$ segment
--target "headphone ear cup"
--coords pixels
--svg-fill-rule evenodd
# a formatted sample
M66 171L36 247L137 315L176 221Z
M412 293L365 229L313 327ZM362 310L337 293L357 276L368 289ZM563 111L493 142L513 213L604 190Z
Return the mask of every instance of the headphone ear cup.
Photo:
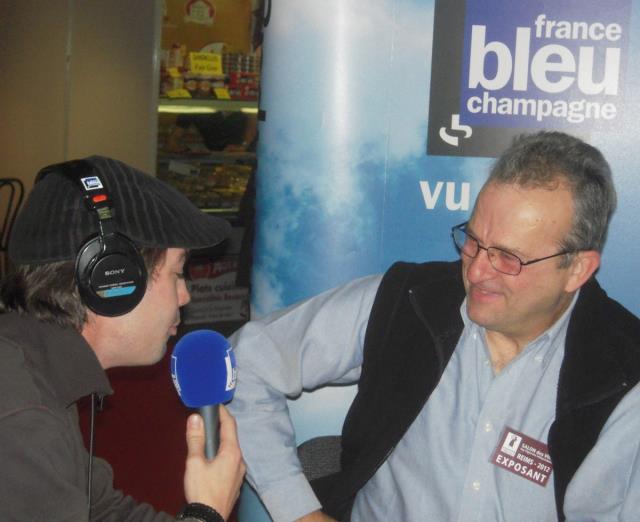
M117 316L125 314L134 309L142 299L146 289L147 273L143 258L133 243L126 237L116 233L105 236L96 236L88 240L80 249L76 258L76 280L83 303L96 314L106 316Z

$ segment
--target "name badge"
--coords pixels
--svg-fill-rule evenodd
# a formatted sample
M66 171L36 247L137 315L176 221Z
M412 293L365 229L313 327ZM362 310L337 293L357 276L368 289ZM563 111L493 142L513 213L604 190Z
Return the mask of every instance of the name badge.
M553 470L552 464L547 445L507 426L491 458L493 464L543 487L545 487Z

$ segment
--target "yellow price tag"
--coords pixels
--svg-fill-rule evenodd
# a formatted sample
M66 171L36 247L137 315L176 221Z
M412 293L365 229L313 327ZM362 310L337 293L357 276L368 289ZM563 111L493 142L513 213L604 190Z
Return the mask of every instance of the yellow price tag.
M217 99L223 99L227 100L231 99L230 93L226 87L221 87L223 88L214 88L214 92L216 96Z
M170 90L166 92L167 97L170 98L191 98L191 95L189 91L185 89L173 89L175 90Z
M189 52L190 72L197 75L210 76L223 75L222 64L222 55L217 53L199 52Z
M182 76L178 69L175 67L173 67L168 69L169 76L172 78L181 78Z

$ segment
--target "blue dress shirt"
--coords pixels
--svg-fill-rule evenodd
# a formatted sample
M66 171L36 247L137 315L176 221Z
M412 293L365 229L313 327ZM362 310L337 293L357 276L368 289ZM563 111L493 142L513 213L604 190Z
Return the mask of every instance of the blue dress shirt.
M460 309L465 326L455 352L432 396L394 451L356 497L352 518L353 522L398 521L519 522L557 520L554 497L553 472L544 486L492 463L492 457L507 427L543 444L554 419L558 375L563 356L567 323L576 298L557 323L532 342L497 375L492 370L484 330L466 317L464 302ZM230 408L238 422L240 441L248 469L247 476L276 522L289 522L321 507L301 471L295 452L295 435L288 415L286 398L328 383L358 382L367 321L381 277L371 275L250 323L231 337L238 365L238 386ZM565 502L567 521L640 521L640 434L640 386L636 387L622 400L605 425L598 441L568 486Z

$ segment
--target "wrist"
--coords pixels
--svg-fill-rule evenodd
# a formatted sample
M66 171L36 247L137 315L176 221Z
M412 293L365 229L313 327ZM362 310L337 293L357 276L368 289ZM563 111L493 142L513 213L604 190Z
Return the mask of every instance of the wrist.
M200 522L225 522L224 518L214 509L207 505L199 503L188 503L183 509L177 517L177 520L185 520L187 519L196 520Z

